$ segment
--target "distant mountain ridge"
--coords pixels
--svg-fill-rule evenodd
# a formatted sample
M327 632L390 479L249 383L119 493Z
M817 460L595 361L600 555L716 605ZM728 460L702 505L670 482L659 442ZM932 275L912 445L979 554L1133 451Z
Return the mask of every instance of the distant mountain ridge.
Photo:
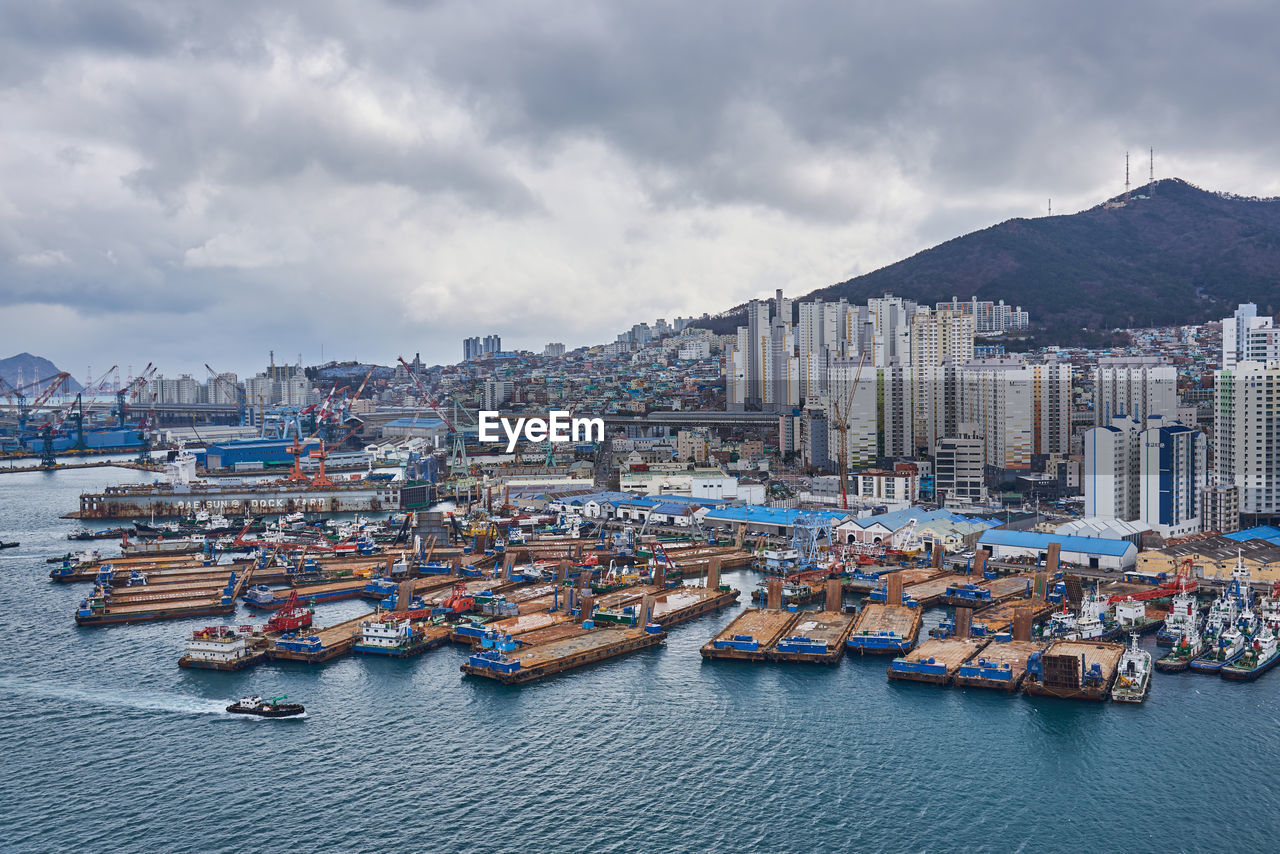
M61 372L59 368L46 358L25 352L0 360L0 377L15 388L18 384L18 376L21 372L23 382L30 385L39 380L45 380ZM83 386L73 377L66 380L70 392L75 393L83 390ZM29 390L27 396L33 396Z
M1228 316L1240 302L1257 302L1260 313L1274 314L1280 306L1280 199L1243 197L1203 190L1175 177L1158 181L1075 214L1013 219L954 239L867 274L814 291L795 301L848 299L852 304L889 293L927 304L971 297L1020 305L1029 312L1033 326L1045 328L1054 339L1066 344L1082 330L1178 325ZM744 305L700 324L725 332L745 322Z

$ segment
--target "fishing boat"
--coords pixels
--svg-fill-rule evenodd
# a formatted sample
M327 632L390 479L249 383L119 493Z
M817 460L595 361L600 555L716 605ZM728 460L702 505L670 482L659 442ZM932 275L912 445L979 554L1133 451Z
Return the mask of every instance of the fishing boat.
M1118 665L1117 677L1112 689L1112 699L1117 702L1142 703L1150 689L1152 666L1152 657L1150 653L1138 646L1138 632L1131 632L1129 645L1122 655Z
M1268 626L1264 626L1259 634L1236 659L1221 668L1220 673L1226 679L1238 681L1251 681L1280 663L1280 649L1275 632Z
M305 714L305 707L300 704L288 704L279 702L288 698L286 694L267 701L258 696L245 697L227 707L227 713L249 715L266 718L280 718L301 716Z

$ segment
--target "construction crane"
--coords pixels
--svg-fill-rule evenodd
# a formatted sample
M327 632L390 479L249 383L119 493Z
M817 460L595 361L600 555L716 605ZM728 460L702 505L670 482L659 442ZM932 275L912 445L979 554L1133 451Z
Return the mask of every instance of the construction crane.
M228 399L237 406L238 417L241 427L246 424L247 407L244 390L239 386L230 382L212 368L209 364L204 364L217 388L223 389Z
M116 413L118 425L121 429L125 428L129 399L138 397L143 389L151 380L156 371L155 366L150 361L139 375L129 380L125 387L116 392Z
M402 357L398 357L398 361L403 365L427 406L442 420L448 429L447 441L451 446L449 461L450 466L458 465L465 466L467 461L464 438L451 419L444 413L439 404L426 390L407 362Z
M860 354L853 381L846 389L831 392L831 403L833 411L834 425L839 435L839 444L837 448L837 460L841 495L842 509L848 510L848 443L849 419L865 359L865 353Z

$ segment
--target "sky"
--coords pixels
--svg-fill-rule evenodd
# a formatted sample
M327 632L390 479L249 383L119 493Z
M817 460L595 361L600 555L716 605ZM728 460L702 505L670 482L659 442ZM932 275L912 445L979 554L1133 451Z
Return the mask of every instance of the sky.
M499 333L507 349L603 343L637 322L720 311L780 287L795 296L865 273L945 240L1009 218L1079 211L1123 190L1125 151L1132 152L1135 185L1145 182L1154 146L1156 175L1245 195L1280 195L1277 33L1280 8L1267 3L715 2L292 2L0 2L0 358L29 350L76 374L154 362L165 375L261 371L273 349L278 361L349 359L387 363L419 352L427 363L456 363L466 336Z

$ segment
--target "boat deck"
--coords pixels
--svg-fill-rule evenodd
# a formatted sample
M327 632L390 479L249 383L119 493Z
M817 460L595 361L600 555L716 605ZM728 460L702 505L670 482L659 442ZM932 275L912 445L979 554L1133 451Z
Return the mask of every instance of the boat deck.
M495 621L486 625L485 629L490 629L504 635L509 634L514 638L519 638L530 632L552 626L571 622L571 616L561 611L553 613L545 612L526 614Z
M801 611L784 636L774 643L765 653L770 661L808 662L834 664L840 660L844 653L848 637L854 625L855 616L837 611Z
M220 598L229 580L224 576L219 582L190 585L167 585L162 587L152 588L148 585L113 588L108 598L109 605L114 608L138 604L171 602L191 599Z
M954 676L954 683L961 686L989 688L1015 692L1021 685L1026 675L1026 659L1034 652L1044 650L1045 644L1038 641L1010 641L1006 642L994 642L985 647L980 654L966 661Z
M768 649L787 634L788 629L799 619L799 612L764 609L747 609L742 612L714 637L700 648L702 658L718 658L757 661L766 660Z
M518 684L546 677L661 643L667 635L663 631L651 632L636 628L596 628L575 636L522 649L506 657L507 665L505 670L481 663L483 659L475 654L461 669L464 674L489 678L507 684Z
M973 623L985 625L989 634L1011 631L1015 614L1021 609L1030 609L1032 622L1043 620L1058 606L1035 599L1010 599L977 611L973 615Z
M1029 676L1024 682L1023 689L1027 694L1075 699L1106 700L1110 695L1110 690L1115 678L1119 661L1125 649L1125 644L1094 641L1056 641L1049 646L1042 656L1046 680L1041 681ZM1095 663L1101 666L1102 673L1101 685L1085 687L1078 680L1081 657L1083 657L1083 670L1088 671ZM1061 677L1076 674L1074 683ZM1061 666L1070 658L1076 662L1067 667Z
M299 633L306 637L317 636L321 642L321 648L314 652L303 652L281 648L279 644L285 639L281 636L271 638L267 650L267 658L273 660L285 660L312 663L320 663L330 660L348 652L361 635L361 623L375 616L374 612L366 614L325 628L304 630Z
M737 601L740 591L690 586L682 586L665 591L655 596L651 620L665 628L682 623L702 615L728 607Z
M848 647L861 653L884 654L901 654L913 646L918 636L922 620L919 608L911 608L906 606L875 603L867 603L859 614L847 641Z
M906 585L904 577L904 597L915 600L923 609L937 604L942 600L947 587L967 583L973 580L973 576L962 574L944 574L931 577L926 580Z
M887 672L889 678L894 679L924 682L942 685L949 684L964 662L977 655L990 641L985 638L960 638L952 637L943 639L928 639L913 651L892 661Z
M368 582L362 578L302 585L297 587L275 592L273 602L276 606L283 605L288 599L291 592L296 591L299 602L305 605L310 598L321 597L320 602L333 601L337 598L354 598L359 596ZM256 603L250 602L250 607L260 607Z

